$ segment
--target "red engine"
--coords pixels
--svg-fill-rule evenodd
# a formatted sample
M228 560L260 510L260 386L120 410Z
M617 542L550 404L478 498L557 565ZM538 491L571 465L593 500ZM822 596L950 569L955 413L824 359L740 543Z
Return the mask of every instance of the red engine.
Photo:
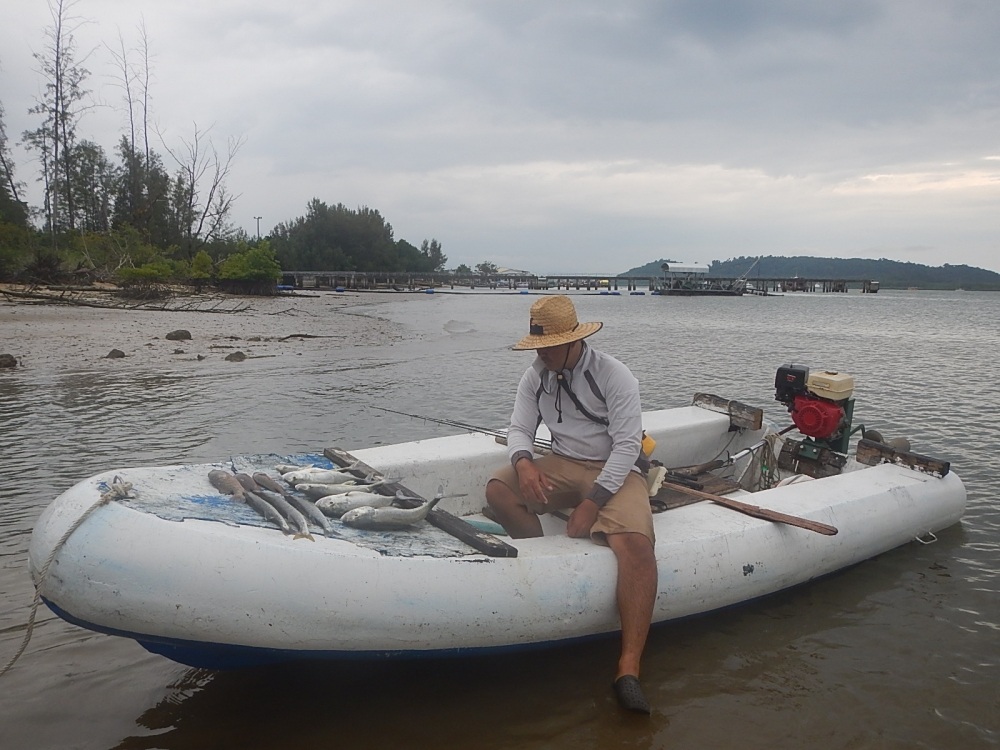
M828 439L836 433L846 418L846 414L843 408L836 403L807 394L799 394L794 397L790 411L791 418L799 432L810 437L823 440Z
M850 425L853 408L853 378L848 375L827 371L811 374L807 366L789 364L778 369L775 380L775 399L786 406L797 430L807 437L837 445L837 449L846 451L846 441L850 433Z

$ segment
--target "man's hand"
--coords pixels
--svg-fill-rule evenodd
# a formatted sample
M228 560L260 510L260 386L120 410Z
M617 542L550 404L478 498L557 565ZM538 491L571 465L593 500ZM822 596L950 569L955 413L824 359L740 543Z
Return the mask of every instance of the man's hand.
M581 538L588 537L593 526L596 521L599 510L599 508L593 500L585 499L574 509L567 522L567 535L574 538Z
M551 491L554 487L543 472L539 470L530 458L522 458L515 464L515 469L518 475L520 492L524 498L543 504L548 502L546 492Z

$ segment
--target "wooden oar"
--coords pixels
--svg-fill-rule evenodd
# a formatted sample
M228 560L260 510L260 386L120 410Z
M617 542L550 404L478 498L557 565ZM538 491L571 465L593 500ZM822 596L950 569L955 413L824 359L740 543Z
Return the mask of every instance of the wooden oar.
M803 528L818 533L830 536L838 534L838 529L829 525L753 505L732 499L698 490L665 479L663 486L668 487L673 490L710 501L753 517Z

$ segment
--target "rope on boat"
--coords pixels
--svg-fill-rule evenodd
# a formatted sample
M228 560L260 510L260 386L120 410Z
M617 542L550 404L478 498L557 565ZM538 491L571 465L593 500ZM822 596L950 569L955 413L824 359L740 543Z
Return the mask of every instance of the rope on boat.
M113 480L108 490L76 520L57 542L45 562L39 574L39 580L35 587L35 593L30 610L25 636L15 654L0 670L0 677L7 673L18 660L25 650L31 638L39 605L41 601L42 588L47 578L49 569L55 557L70 537L89 517L93 512L114 500L128 498L132 487L132 483L124 482L117 475Z
M770 432L759 443L751 447L752 458L748 463L741 475L739 481L746 489L756 491L769 489L777 485L780 478L776 457L775 444L782 439L778 433ZM744 479L749 474L749 484L744 484Z

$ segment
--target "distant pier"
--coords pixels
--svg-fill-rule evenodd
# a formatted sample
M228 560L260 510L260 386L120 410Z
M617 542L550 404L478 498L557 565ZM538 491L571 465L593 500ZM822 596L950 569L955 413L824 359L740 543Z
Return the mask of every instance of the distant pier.
M485 276L477 274L340 271L282 271L282 286L298 289L372 291L418 291L428 289L453 289L457 288L510 290L623 291L656 294L726 294L730 296L751 295L766 296L787 293L847 293L852 287L864 293L877 293L880 282L867 279L812 279L796 277L764 278L726 278L705 276L694 286L682 287L668 277L653 277L563 274L542 276L530 275L505 275Z

